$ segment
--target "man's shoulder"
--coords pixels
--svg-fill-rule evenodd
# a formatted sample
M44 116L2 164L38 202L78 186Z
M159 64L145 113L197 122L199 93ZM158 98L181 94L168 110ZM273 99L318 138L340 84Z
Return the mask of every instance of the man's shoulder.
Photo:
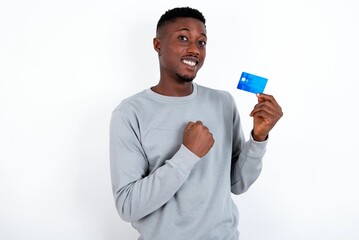
M137 105L138 106L142 105L143 103L146 99L146 93L145 95L146 90L143 90L141 91L128 96L121 100L121 102L115 107L114 111L129 110L127 109L136 108Z
M199 85L197 83L198 91L206 95L208 95L212 97L223 99L223 98L225 99L232 100L233 98L231 94L227 91L225 90L217 89L205 86Z

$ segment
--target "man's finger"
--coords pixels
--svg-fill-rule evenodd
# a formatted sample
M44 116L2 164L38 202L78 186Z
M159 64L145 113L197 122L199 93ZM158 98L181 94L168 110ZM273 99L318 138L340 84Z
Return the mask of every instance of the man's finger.
M196 121L195 125L196 124L203 125L203 122L201 121Z
M190 121L190 123L189 121L185 128L185 130L189 130L195 123Z
M281 108L279 104L277 102L275 98L271 95L262 93L263 94L257 94L257 96L260 102L261 101L270 101L274 105L281 110Z

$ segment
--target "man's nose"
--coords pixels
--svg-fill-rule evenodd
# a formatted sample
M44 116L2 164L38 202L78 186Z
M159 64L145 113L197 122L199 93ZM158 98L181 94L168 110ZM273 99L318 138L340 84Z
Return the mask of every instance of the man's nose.
M188 46L187 51L188 52L194 55L199 55L200 53L199 49L196 42L190 42Z

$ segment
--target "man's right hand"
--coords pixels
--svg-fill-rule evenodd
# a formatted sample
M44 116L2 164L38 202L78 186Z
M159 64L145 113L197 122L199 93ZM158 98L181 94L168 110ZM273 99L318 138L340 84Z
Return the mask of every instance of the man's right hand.
M200 158L207 154L215 142L212 134L206 126L200 121L196 121L195 123L193 122L189 122L185 128L184 130L183 139L183 144L191 151Z

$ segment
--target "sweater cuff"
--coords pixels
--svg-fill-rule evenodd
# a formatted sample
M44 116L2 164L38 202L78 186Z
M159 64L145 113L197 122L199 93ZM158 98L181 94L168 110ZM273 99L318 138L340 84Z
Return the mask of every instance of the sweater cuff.
M265 141L255 141L251 133L250 135L250 142L248 152L248 154L252 156L263 157L266 151L266 147L268 143L268 136Z
M199 157L192 152L186 147L182 144L181 143L181 147L171 159L166 161L166 164L169 164L178 169L182 171L187 174L189 174L193 167L200 159Z

